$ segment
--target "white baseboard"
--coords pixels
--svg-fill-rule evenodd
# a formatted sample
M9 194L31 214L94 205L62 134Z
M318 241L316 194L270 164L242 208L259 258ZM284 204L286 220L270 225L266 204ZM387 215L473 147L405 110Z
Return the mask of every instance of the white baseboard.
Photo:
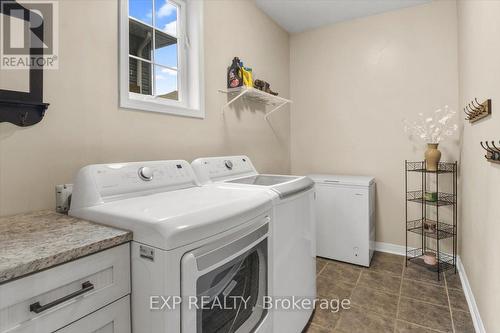
M462 286L469 307L469 311L471 315L474 326L476 333L486 333L474 296L468 280L466 272L461 260L460 256L457 256L457 270L458 270ZM375 251L390 253L400 255L405 255L405 246L395 244L380 242L375 242Z
M460 255L457 258L457 268L459 272L460 277L465 296L469 307L469 311L471 315L476 333L486 333L486 331L481 318L471 287L469 283L465 269L461 260Z
M375 242L375 251L383 252L400 255L405 255L405 250L406 252L405 246L382 242Z

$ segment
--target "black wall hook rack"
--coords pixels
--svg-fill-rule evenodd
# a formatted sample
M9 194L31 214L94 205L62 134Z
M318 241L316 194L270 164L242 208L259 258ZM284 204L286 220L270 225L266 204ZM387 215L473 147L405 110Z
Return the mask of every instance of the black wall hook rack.
M465 119L469 121L471 123L473 123L490 115L491 115L492 110L491 105L491 99L487 99L487 100L481 103L478 102L477 98L476 98L464 108L464 113L465 113L467 117Z
M487 161L494 163L500 164L500 141L498 147L495 143L495 141L487 142L489 141L481 141L480 144L482 148L486 151L486 153L485 157Z
M34 102L20 101L0 100L0 122L8 122L17 125L21 127L25 127L30 126L36 124L42 120L45 114L45 112L49 104L47 103L38 103Z
M36 67L32 66L29 69L29 92L0 89L0 122L8 122L18 126L24 127L33 125L41 121L44 116L49 104L43 102L43 65L37 65ZM10 16L20 10L24 12L23 19L29 23L30 19L38 17L38 20L43 23L38 26L30 28L31 32L39 38L43 46L44 36L44 29L43 18L33 11L31 11L15 1L11 1L4 3L0 0L0 14L6 16ZM44 49L31 47L29 50L30 63L39 63L35 60L43 56Z

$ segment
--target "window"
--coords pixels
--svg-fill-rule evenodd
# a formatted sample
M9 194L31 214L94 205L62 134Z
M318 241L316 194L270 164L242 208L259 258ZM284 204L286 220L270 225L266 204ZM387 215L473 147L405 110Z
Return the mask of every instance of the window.
M204 114L203 110L202 39L202 1L174 0L121 0L120 5L120 106L126 108L203 118Z

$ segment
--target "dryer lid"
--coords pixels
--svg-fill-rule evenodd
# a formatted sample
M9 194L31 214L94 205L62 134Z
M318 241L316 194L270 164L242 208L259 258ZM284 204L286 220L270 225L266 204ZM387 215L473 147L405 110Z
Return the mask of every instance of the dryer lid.
M227 182L230 183L243 184L250 185L265 186L269 187L279 195L281 199L285 198L312 188L314 185L313 181L308 177L304 176L291 176L283 175L261 174L258 175L231 180Z
M298 177L294 176L276 175L269 175L265 174L263 175L256 175L247 177L239 178L227 181L227 182L231 183L246 184L250 185L271 186L276 185L292 181L297 179Z

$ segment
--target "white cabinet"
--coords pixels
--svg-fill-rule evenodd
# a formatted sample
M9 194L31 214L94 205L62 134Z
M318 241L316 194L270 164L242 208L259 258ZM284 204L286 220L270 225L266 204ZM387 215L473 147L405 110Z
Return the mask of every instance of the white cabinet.
M94 312L117 300L130 294L130 247L128 243L46 270L0 285L0 333L42 333L53 332Z
M56 333L130 333L130 297L126 296L119 300L71 324L61 329L56 331Z

